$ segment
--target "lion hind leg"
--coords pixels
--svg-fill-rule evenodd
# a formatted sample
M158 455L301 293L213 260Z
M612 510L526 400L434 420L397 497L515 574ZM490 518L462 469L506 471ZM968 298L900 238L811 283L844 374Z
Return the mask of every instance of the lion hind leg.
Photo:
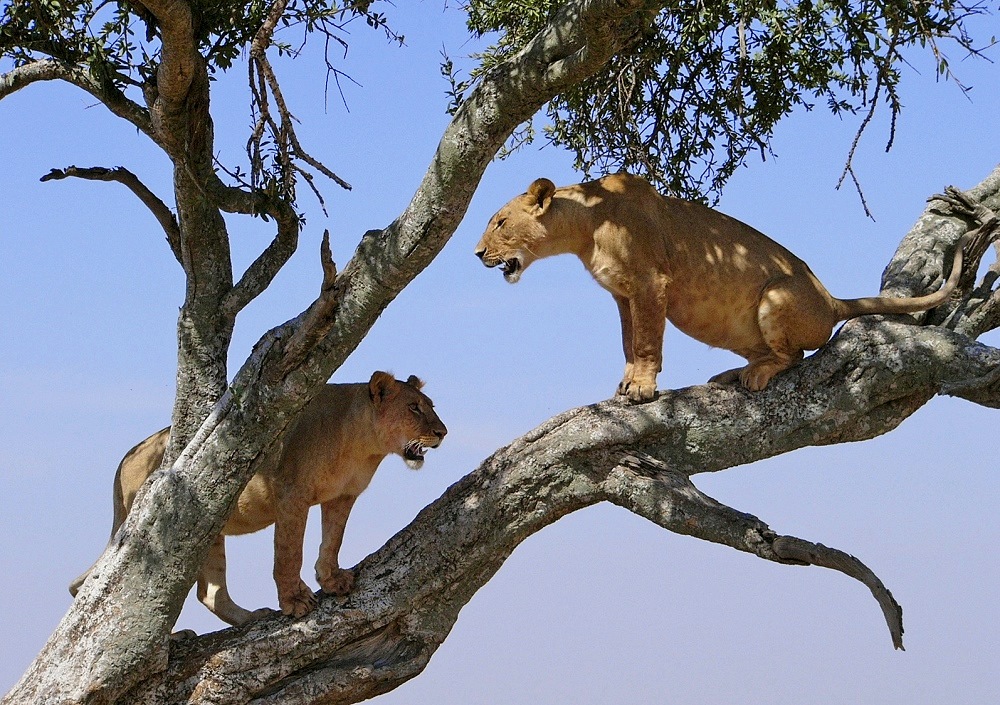
M739 381L739 376L744 367L737 367L717 374L711 377L708 381L710 383L725 385L733 384Z
M220 533L214 541L199 574L197 582L197 593L199 601L214 614L224 621L232 625L239 625L271 613L271 610L264 608L252 612L236 604L229 595L226 580L225 536Z
M740 381L750 391L761 391L775 375L797 364L804 357L804 350L819 347L829 339L833 327L824 317L813 315L815 308L824 306L824 302L818 292L812 289L795 286L795 280L783 280L769 286L762 294L757 314L759 329L767 349L756 355L748 356L749 364L738 372Z

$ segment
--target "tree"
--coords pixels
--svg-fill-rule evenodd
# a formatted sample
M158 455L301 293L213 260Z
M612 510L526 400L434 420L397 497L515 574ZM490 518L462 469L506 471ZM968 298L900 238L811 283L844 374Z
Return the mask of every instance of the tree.
M507 35L524 45L501 51L463 98L415 200L391 227L367 233L341 274L325 255L321 293L304 314L268 333L230 383L226 359L236 314L265 288L294 250L299 226L294 191L306 168L333 174L304 152L266 53L282 15L323 28L345 16L337 9L280 3L214 5L217 15L199 4L147 3L133 15L124 7L101 33L90 33L92 7L12 3L4 20L4 49L15 65L0 82L0 98L36 80L61 79L82 87L147 136L172 159L177 216L124 170L64 169L50 175L116 180L131 188L156 215L188 277L188 290L178 323L178 392L166 467L123 534L12 698L169 701L194 692L199 698L241 702L264 692L276 699L355 701L386 690L420 672L463 606L525 536L573 509L608 499L667 526L779 561L827 562L843 555L774 535L763 523L711 501L692 487L686 476L816 443L842 442L885 432L941 390L995 406L995 351L971 340L995 326L995 300L987 285L945 328L866 320L852 324L823 352L788 376L788 382L756 397L733 390L699 389L664 394L651 406L630 409L610 402L562 415L489 459L364 564L363 576L390 575L359 583L355 609L344 611L327 602L312 619L330 626L307 641L298 626L280 619L171 646L169 664L165 641L200 560L260 454L368 331L378 314L436 254L456 227L486 164L512 133L544 105L647 39L655 3L570 3ZM237 186L224 184L216 171L208 104L211 67L223 68L244 45L249 47L257 113L246 175L233 171ZM969 218L961 213L908 236L887 276L885 287L908 293L932 286ZM266 217L277 227L273 242L238 281L233 279L224 211ZM762 443L734 451L724 419L736 414L759 419ZM891 628L899 629L889 596L859 564L847 560L844 570L867 581L886 606ZM129 48L124 26L137 18L147 26L152 42L145 54ZM993 207L996 187L989 180L973 196ZM678 423L687 437L705 438L697 447L677 447ZM347 7L381 26L368 4ZM735 133L766 141L767 125L758 134L744 126ZM781 423L787 410L800 408L791 427ZM581 428L608 429L596 442ZM284 644L289 655L276 663L270 655ZM691 164L690 153L678 150L677 165ZM915 19L907 42L923 35ZM155 523L184 528L157 533ZM512 518L501 531L497 511ZM197 683L186 679L190 669L200 669ZM127 94L141 88L144 105ZM881 72L874 85L893 85ZM438 561L423 555L436 545ZM647 153L664 145L652 139Z

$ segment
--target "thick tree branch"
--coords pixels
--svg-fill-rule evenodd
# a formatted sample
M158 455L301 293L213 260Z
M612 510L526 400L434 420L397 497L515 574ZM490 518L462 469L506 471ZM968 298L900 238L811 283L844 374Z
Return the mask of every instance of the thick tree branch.
M39 180L43 182L73 177L91 180L119 182L129 188L153 214L163 229L168 243L177 261L181 262L180 230L175 216L169 207L141 182L136 175L124 167L108 168L101 167L83 168L70 166L64 169L53 169Z
M161 109L173 113L178 112L187 95L195 75L196 69L193 59L196 52L192 14L189 3L184 0L137 0L135 4L144 6L155 19L159 27L162 46L161 61L158 69L156 86Z
M451 488L387 544L356 567L357 585L348 599L324 598L317 612L300 621L275 616L253 626L196 638L172 647L168 670L120 699L122 703L174 702L211 692L221 702L242 702L260 696L262 702L351 703L389 688L419 671L449 632L462 606L487 582L521 541L568 513L604 500L618 504L672 531L723 544L781 563L808 563L834 568L864 583L879 600L897 646L902 634L899 607L875 575L850 555L804 540L780 536L758 519L729 508L703 495L687 480L690 475L721 470L809 445L872 437L891 430L903 418L882 411L902 399L910 411L938 391L957 383L972 385L1000 367L1000 352L943 329L870 319L852 322L831 346L776 379L763 393L712 385L662 392L656 401L635 407L611 400L561 414L497 452ZM356 674L359 663L377 664ZM356 660L360 648L372 661Z

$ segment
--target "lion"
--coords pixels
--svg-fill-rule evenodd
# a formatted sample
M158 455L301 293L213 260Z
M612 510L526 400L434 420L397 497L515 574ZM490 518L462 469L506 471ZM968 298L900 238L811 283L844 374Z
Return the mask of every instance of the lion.
M314 573L323 592L344 596L354 587L353 571L339 567L338 557L348 516L358 496L366 489L382 460L389 454L399 454L412 470L422 467L426 448L437 448L448 431L434 410L433 402L422 392L423 382L413 375L404 382L385 372L376 371L367 384L327 384L304 409L239 496L237 506L212 545L197 578L197 597L208 609L230 625L238 625L272 612L266 608L251 612L236 604L229 595L226 582L225 536L253 533L274 523L274 576L281 612L301 618L318 604L314 593L301 578L303 539L309 507L321 505L322 538ZM141 442L128 452L119 465L114 482L114 517L112 539L125 519L142 484L160 466L170 431L169 426ZM94 566L69 585L74 597Z
M661 195L645 179L622 173L558 189L549 179L539 178L492 217L474 252L486 267L500 267L507 282L516 283L534 260L565 253L575 254L600 285L612 294L620 314L626 370L616 392L637 403L655 398L656 378L662 367L662 344L666 319L698 341L734 352L749 361L746 366L717 374L709 382L729 384L738 381L750 391L761 391L775 375L802 360L805 350L816 350L828 341L837 322L863 315L911 313L931 309L945 302L958 283L962 268L961 242L948 280L937 293L910 298L869 297L844 301L831 296L806 264L785 248L748 225L701 204Z

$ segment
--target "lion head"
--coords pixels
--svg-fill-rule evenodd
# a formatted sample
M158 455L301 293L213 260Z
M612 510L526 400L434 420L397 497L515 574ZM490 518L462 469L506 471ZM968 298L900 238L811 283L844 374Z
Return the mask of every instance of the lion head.
M534 261L548 254L543 251L543 244L549 233L542 219L551 204L556 187L548 178L538 178L530 185L527 192L513 199L499 210L491 219L485 232L476 247L475 253L487 268L501 266L504 277L509 283L516 283L524 270Z
M369 393L378 418L380 432L388 447L403 458L408 467L419 470L423 465L425 452L429 448L437 448L446 434L447 429L435 412L433 402L422 392L423 382L415 376L411 376L404 382L396 379L389 373L376 371L369 381Z

